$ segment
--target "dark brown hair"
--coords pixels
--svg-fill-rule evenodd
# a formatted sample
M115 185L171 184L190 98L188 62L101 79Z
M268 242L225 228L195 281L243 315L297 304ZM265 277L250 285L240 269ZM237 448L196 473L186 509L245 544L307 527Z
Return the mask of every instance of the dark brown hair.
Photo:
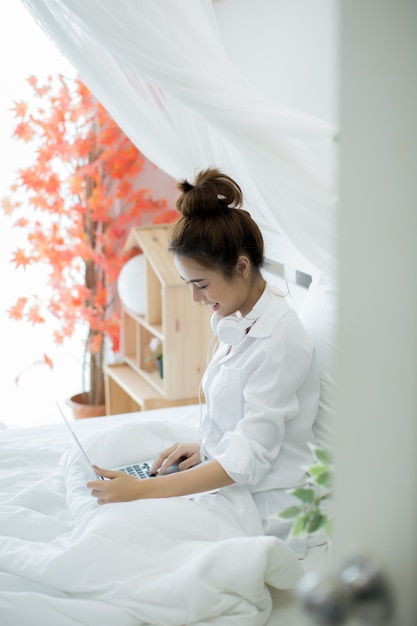
M242 209L243 199L241 188L233 179L215 168L210 168L197 173L194 185L185 180L179 182L178 187L181 192L176 204L177 208L182 215L171 229L169 241L169 250L179 256L190 257L209 269L219 269L226 278L232 278L235 272L238 258L241 254L247 254L254 268L260 270L264 261L264 245L261 231L248 212Z

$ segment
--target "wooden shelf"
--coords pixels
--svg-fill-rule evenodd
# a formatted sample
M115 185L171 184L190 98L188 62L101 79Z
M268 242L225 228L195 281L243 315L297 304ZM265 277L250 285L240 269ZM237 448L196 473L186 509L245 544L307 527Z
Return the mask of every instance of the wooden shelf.
M114 414L176 406L198 403L198 397L169 400L166 399L156 392L154 387L152 386L138 374L128 364L107 365L106 372L106 415Z
M139 247L145 255L146 295L145 315L138 315L126 309L122 312L121 345L124 364L107 367L106 378L106 412L110 414L198 403L198 390L206 364L207 348L211 337L209 309L192 302L188 286L179 278L172 255L168 254L168 226L157 226L139 227L132 230L126 244L126 248ZM163 360L163 379L159 373L152 355L148 344L154 336L161 341Z
M159 372L156 367L149 369L145 370L140 368L137 364L135 360L129 358L125 358L125 362L129 365L132 370L138 374L139 374L142 379L147 382L148 386L151 386L155 395L155 391L161 394L162 390L162 381Z

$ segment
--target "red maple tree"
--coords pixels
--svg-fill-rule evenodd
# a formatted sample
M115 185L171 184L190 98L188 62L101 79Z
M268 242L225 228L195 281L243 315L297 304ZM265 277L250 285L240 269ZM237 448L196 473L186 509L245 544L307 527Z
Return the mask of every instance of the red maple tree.
M55 319L54 339L58 345L72 335L78 323L87 324L84 365L89 365L89 389L84 390L87 404L104 404L104 370L106 337L115 352L119 348L120 308L115 286L118 275L127 258L122 249L131 227L144 223L169 222L177 217L177 212L168 209L165 200L154 200L149 190L138 187L138 176L144 167L146 160L80 80L67 78L60 74L50 77L41 85L34 75L28 79L34 95L29 102L15 102L13 109L17 120L13 137L36 147L32 165L20 170L9 196L3 199L2 206L5 212L15 217L14 225L25 232L25 245L14 252L12 261L17 268L41 264L49 265L50 298L45 302L36 294L29 298L19 298L9 311L10 318L43 324L47 310ZM44 354L44 362L51 365L49 357Z

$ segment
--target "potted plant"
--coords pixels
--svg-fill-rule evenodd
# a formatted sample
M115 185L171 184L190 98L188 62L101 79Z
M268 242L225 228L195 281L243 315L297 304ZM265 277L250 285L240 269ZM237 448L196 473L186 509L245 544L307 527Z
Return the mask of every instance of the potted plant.
M299 501L295 504L280 512L278 516L285 520L292 520L292 525L291 535L296 536L303 536L323 532L326 538L330 543L332 536L332 527L333 517L330 505L333 495L333 487L334 467L332 455L326 450L311 446L314 457L313 464L306 469L309 476L309 486L295 488L289 492Z
M13 109L17 119L14 137L35 147L34 157L31 165L20 170L9 196L3 199L2 208L15 219L14 225L25 233L25 245L15 251L12 261L17 268L41 264L49 266L50 297L44 302L36 293L32 298L19 298L9 311L10 318L43 324L49 313L55 321L54 340L61 346L81 322L86 328L84 363L83 371L89 371L88 382L83 372L83 392L78 399L89 405L103 405L105 400L104 389L104 369L107 351L119 351L119 304L116 287L117 276L128 257L123 248L128 233L133 226L146 223L172 221L177 214L167 209L166 200L154 200L148 190L138 187L138 176L147 161L80 80L59 75L49 77L43 85L34 76L27 79L34 93L30 102L16 102ZM46 354L43 362L53 365Z
M160 377L163 378L163 362L162 341L157 337L153 337L149 342L148 347L150 351L149 355L146 357L146 361L151 361L155 360Z

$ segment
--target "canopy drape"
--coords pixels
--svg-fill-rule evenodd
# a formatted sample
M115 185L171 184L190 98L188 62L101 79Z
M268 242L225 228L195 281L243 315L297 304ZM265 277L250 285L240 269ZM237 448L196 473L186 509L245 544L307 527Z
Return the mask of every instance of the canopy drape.
M196 170L215 165L236 178L246 196L246 207L261 226L277 228L310 263L329 279L336 278L337 222L337 188L335 160L321 157L328 148L331 156L337 129L331 124L268 99L251 85L229 58L221 39L210 0L103 0L22 0L52 40L74 66L85 83L107 109L128 136L149 159L175 179L192 178Z

